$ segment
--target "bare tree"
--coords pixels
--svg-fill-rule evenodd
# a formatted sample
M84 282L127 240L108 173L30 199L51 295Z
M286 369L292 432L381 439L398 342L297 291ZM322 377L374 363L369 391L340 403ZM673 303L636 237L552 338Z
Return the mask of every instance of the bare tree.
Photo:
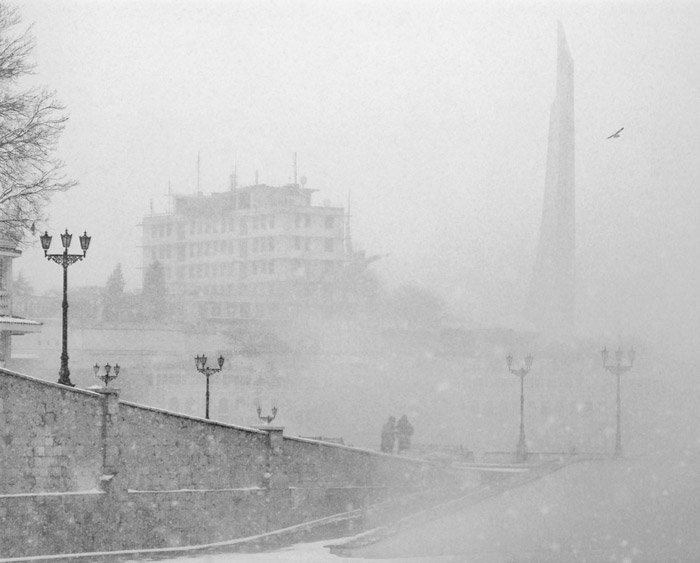
M0 3L0 231L18 243L27 229L34 229L35 223L41 220L43 208L52 194L72 187L76 182L65 178L62 172L63 163L52 155L67 119L62 105L56 101L52 92L38 88L22 89L18 86L19 79L33 73L33 65L29 58L35 44L30 28L15 32L21 21L17 8Z

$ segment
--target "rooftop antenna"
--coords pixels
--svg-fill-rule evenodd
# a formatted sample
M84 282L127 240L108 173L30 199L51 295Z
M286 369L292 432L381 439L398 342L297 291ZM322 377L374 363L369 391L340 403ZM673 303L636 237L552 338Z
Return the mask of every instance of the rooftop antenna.
M201 196L200 173L200 154L198 151L197 162L197 194Z
M172 213L173 207L172 203L173 199L172 197L171 182L172 181L168 180L168 194L167 192L168 200L168 210L171 215Z
M293 154L293 184L297 185L297 154L295 151Z
M255 185L258 185L259 183L258 170L256 170L255 173Z
M151 197L150 202L150 214L153 215L154 213L153 197L152 199Z
M232 190L238 187L237 182L237 165L238 164L234 163L233 172L231 175L230 180L230 189Z

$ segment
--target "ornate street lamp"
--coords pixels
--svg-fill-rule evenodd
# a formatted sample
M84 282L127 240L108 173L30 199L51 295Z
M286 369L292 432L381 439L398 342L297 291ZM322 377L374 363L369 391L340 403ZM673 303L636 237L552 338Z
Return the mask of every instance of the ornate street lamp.
M636 353L631 347L627 354L628 363L623 365L623 359L624 353L620 347L615 353L615 362L608 364L609 352L605 346L601 352L603 367L609 372L616 376L617 390L616 400L617 406L617 416L616 441L614 457L618 458L623 456L623 452L621 434L621 409L620 386L620 376L625 373L631 370L634 364Z
M206 376L206 397L205 418L209 420L209 404L210 400L209 381L210 375L220 372L225 361L222 355L219 356L218 360L218 368L206 367L207 358L204 354L195 356L195 363L198 371Z
M533 361L532 355L528 354L525 359L523 367L516 369L512 369L513 357L509 354L506 359L509 371L520 378L520 425L519 438L516 450L516 461L520 463L526 461L528 456L528 451L526 441L524 423L524 378L530 371Z
M257 408L257 414L259 419L263 420L268 424L269 424L275 419L277 412L277 407L273 406L271 411L272 415L263 416L261 413L261 408L259 405Z
M74 385L70 380L70 372L68 366L67 339L67 330L68 326L67 319L68 310L67 291L67 273L68 267L78 261L83 260L89 247L91 239L86 232L79 238L80 244L83 254L69 254L68 251L73 236L66 231L60 235L64 251L60 254L48 254L48 250L50 246L52 238L47 231L40 237L41 245L47 259L55 262L63 267L63 294L62 311L63 315L62 324L62 345L61 364L58 383L69 386L74 387Z
M94 372L96 377L104 382L106 388L109 384L109 382L117 378L120 370L120 367L118 363L114 365L114 375L110 374L112 367L108 362L104 367L105 374L99 375L100 366L96 363L93 367Z

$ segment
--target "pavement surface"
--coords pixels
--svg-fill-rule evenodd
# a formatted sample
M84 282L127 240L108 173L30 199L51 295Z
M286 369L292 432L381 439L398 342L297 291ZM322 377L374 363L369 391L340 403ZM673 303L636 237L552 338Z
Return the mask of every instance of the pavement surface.
M675 459L597 460L570 464L561 470L484 500L460 511L401 528L379 541L337 552L360 559L413 557L484 563L519 562L601 562L648 563L700 561L700 455L687 452Z

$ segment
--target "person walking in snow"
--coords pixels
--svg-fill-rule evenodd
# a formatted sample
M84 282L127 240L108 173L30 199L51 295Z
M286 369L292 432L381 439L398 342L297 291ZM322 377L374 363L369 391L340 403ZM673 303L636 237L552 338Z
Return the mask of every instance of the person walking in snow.
M390 416L382 428L380 450L385 453L391 453L393 452L396 435L396 417Z
M415 430L408 420L407 416L404 413L399 420L396 427L396 433L398 444L398 454L400 454L404 451L410 449L410 445L411 437Z

